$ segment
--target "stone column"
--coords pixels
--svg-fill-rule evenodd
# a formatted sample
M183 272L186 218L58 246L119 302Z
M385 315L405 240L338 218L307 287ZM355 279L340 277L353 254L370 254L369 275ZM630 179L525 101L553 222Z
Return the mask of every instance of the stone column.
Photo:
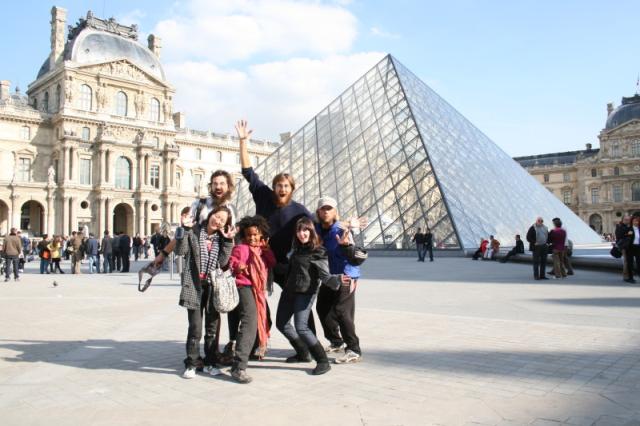
M96 234L96 238L100 239L103 232L105 228L104 223L105 216L104 211L104 199L101 197L96 200L98 204L97 207L97 215L96 228L95 232Z
M144 183L145 185L149 185L149 156L147 153L144 158Z
M170 165L170 169L169 174L170 172L169 186L172 188L176 187L175 186L175 164L176 160L175 159L171 159Z
M150 228L149 207L149 201L144 201L144 225L145 235L150 235Z
M19 194L13 194L10 196L11 202L11 206L9 214L9 224L10 222L9 228L14 227L18 229L20 228L20 219L21 209L19 205Z
M53 218L54 220L53 211L53 198L52 194L48 194L47 198L46 221L45 233L50 235L55 234Z
M60 199L62 206L62 213L61 217L62 225L62 234L67 236L70 234L69 229L70 220L69 215L69 196L65 196Z
M144 229L145 215L143 210L144 208L144 201L142 200L136 200L135 207L136 205L136 212L138 220L136 232L140 233L141 235L144 233Z
M105 208L104 207L105 230L110 230L111 234L113 232L111 220L112 215L111 212L110 198L104 198L104 202Z
M69 179L68 176L69 176L68 167L70 155L69 154L70 148L68 147L64 147L63 150L63 159L61 167L62 171L63 172L58 175L60 177L61 181L62 185L63 184Z
M105 154L104 150L100 150L99 153L99 169L100 167L99 176L99 184L101 185L105 183L105 171L106 169L104 161L105 159Z
M110 150L106 150L104 158L105 181L105 183L107 183L111 182L111 173L110 169L111 155Z
M77 208L76 204L77 200L77 197L70 197L69 200L69 209L70 225L70 229L71 231L76 230L76 232L78 227L77 218Z

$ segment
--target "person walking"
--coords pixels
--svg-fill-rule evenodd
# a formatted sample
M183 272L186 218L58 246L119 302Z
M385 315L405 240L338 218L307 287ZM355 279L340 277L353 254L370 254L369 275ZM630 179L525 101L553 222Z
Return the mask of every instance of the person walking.
M89 266L89 270L90 274L96 273L100 273L100 266L98 260L99 248L99 244L93 233L90 233L87 241L86 242L86 249L88 260Z
M568 277L565 270L565 262L564 258L566 250L565 241L566 243L566 231L562 227L562 221L558 218L554 218L552 221L555 227L549 233L548 239L552 250L553 268L554 275L556 279L564 278Z
M64 271L61 269L60 264L62 253L62 238L58 235L54 235L51 242L49 243L48 248L51 254L51 258L52 272L56 273L58 272L64 275Z
M528 230L526 238L529 243L529 249L533 254L533 260L534 280L547 280L546 274L547 253L548 233L549 233L547 228L543 223L543 219L539 216L533 225Z
M351 228L343 229L338 221L337 201L330 197L324 197L319 200L316 215L318 222L316 229L327 252L329 265L329 273L334 274L344 274L350 278L350 283L341 285L337 292L325 286L320 286L317 297L316 310L321 322L325 338L331 343L324 350L328 353L338 353L344 349L344 354L335 360L339 364L360 362L362 355L359 338L356 333L355 324L355 294L360 276L360 268L349 263L343 251L350 245Z
M417 261L422 262L424 262L424 243L425 239L424 235L421 231L421 228L418 228L412 239L412 242L415 242L416 246L416 252L417 250L418 257Z
M23 248L21 239L17 235L16 228L11 228L9 235L5 237L2 255L5 260L5 282L10 281L11 270L13 267L14 281L18 281L20 280L19 276L18 263L19 256Z
M103 257L103 264L102 273L113 272L112 244L112 240L109 235L109 231L105 230L100 246L100 251Z

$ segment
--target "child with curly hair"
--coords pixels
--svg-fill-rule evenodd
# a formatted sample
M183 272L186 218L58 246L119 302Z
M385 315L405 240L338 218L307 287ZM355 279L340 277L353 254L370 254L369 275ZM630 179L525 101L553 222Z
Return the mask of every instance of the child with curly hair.
M246 373L249 357L256 339L258 343L258 354L264 354L269 336L269 328L265 290L269 269L275 265L276 261L275 256L268 246L267 237L269 231L267 222L262 216L245 217L237 223L239 235L242 242L233 248L228 265L236 279L240 301L239 306L239 317L241 325L238 334L235 354L232 369L232 376L238 383L248 383L253 379Z

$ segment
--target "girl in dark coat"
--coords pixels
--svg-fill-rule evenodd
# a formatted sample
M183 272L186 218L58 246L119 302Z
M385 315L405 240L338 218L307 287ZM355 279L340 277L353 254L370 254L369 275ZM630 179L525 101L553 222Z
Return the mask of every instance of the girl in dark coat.
M310 354L318 364L313 371L314 375L324 374L331 369L324 349L313 332L308 328L308 319L320 284L325 285L335 290L339 289L342 283L350 283L350 278L345 275L330 275L327 254L316 232L313 222L307 218L300 218L296 224L296 230L289 262L289 268L286 280L277 310L276 323L277 328L284 334L296 351L294 356L287 358L287 362L310 362ZM290 321L293 316L294 322L293 326Z

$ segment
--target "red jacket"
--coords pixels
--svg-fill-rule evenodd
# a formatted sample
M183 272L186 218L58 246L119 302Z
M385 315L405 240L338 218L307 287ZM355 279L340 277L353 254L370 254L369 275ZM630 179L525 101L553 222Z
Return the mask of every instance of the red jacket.
M248 275L244 272L240 272L240 269L244 269L248 264L250 253L249 245L243 243L233 247L233 248L229 262L229 267L236 279L236 284L239 286L250 286L252 285ZM261 256L264 263L267 269L273 268L277 262L271 249L262 249Z

